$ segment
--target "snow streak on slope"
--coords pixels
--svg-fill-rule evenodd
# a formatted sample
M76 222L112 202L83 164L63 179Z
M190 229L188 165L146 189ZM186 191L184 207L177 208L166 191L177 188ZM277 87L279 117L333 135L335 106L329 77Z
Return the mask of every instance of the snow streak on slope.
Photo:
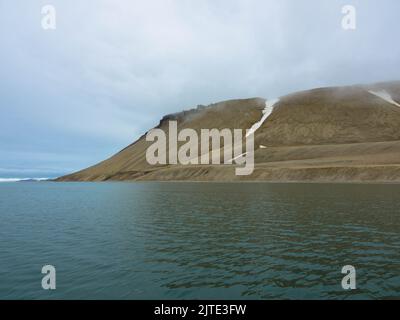
M386 90L374 91L370 90L368 92L384 100L389 103L394 105L398 107L400 107L400 104L393 100L391 96Z
M230 160L231 161L233 162L234 161L242 157L247 155L249 153L246 152L244 153L243 153L236 157Z
M260 121L259 121L252 126L249 131L246 135L246 137L250 136L250 135L255 133L255 131L259 129L261 126L272 113L274 108L274 105L279 102L279 99L272 99L274 100L266 101L266 106L264 110L263 111L263 115Z

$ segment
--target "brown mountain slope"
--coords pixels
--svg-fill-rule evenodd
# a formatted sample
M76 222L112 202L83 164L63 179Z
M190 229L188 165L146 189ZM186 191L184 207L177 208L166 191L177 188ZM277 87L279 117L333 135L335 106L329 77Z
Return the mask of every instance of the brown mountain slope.
M245 129L250 128L252 124L260 119L265 105L265 100L260 98L236 100L222 102L211 105L207 107L202 107L166 116L162 119L157 127L168 133L168 120L176 120L178 123L178 130L186 128L192 128L199 132L200 129L209 129L240 128ZM145 155L147 148L153 143L145 141L145 135L134 143L110 158L94 166L76 173L57 179L61 181L92 181L115 180L129 180L141 178L151 171L158 170L162 168L169 168L172 166L151 166L147 163Z
M256 138L265 145L278 146L320 144L329 144L386 141L400 140L400 131L398 127L400 119L400 109L369 93L370 87L323 88L294 94L282 98L271 116L257 134ZM397 97L396 93L400 94L400 82L397 87L391 85L383 84L376 90L385 90L392 94L392 97Z
M145 136L109 159L82 171L57 179L61 181L147 180L235 181L240 180L257 181L281 181L400 182L400 108L368 91L378 92L385 90L395 102L400 102L400 82L391 82L372 85L316 89L297 93L282 97L276 105L271 115L255 133L255 170L251 176L235 176L234 166L226 165L196 165L186 166L178 165L150 166L145 159L145 152L150 143L145 141ZM192 128L199 132L203 128L215 128L248 129L261 118L265 100L258 99L236 100L218 103L207 107L164 117L158 127L167 131L168 120L178 120L179 129Z

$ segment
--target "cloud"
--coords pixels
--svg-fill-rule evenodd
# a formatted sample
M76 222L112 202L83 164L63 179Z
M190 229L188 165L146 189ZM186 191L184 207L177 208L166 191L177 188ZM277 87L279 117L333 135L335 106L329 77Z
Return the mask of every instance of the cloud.
M372 1L319 1L315 0L249 1L178 1L167 0L151 1L95 0L87 1L29 1L17 0L0 3L0 37L3 49L0 53L2 76L0 80L0 100L2 119L0 146L3 150L34 150L59 154L59 163L77 169L98 161L128 144L157 123L163 115L200 104L206 104L226 99L258 96L272 98L294 91L315 87L381 81L400 78L400 45L397 40L399 4L397 0ZM41 30L41 6L52 3L57 11L57 28L54 32ZM345 32L341 27L343 4L355 5L357 12L357 30ZM10 152L0 163L4 167L15 161L23 162ZM27 167L39 165L24 159ZM67 165L63 159L77 159Z

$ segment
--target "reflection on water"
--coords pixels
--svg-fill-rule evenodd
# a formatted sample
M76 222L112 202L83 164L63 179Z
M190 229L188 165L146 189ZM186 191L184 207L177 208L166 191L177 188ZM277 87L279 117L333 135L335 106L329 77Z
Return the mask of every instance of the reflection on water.
M45 183L12 183L0 185L0 298L132 299L221 298L225 299L334 298L340 299L377 298L400 298L400 207L398 200L400 185L348 185L236 183ZM57 290L50 292L41 289L41 266L52 263L57 269ZM341 289L341 267L350 264L357 268L357 290L349 292Z

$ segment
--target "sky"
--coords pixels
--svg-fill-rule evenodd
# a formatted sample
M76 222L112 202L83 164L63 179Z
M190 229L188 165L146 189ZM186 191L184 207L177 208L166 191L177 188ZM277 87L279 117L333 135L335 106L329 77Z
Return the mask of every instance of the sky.
M256 97L271 99L296 91L318 87L400 80L400 44L399 40L400 2L396 0L302 0L202 0L196 1L174 0L82 0L0 0L0 177L54 177L81 169L105 159L134 141L157 123L166 114L229 99ZM342 7L351 4L356 10L356 29L347 30L342 28ZM56 29L42 29L43 5L52 5L56 11Z

